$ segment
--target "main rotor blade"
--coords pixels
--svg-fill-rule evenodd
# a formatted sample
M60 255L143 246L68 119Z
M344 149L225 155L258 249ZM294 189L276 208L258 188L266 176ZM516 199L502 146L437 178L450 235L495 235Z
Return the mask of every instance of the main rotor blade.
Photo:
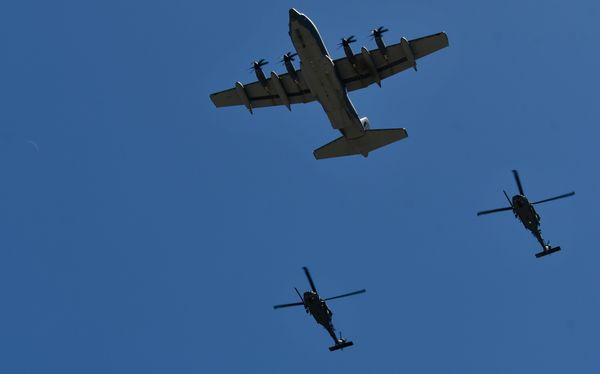
M344 294L328 298L324 299L326 301L341 298L359 294L367 292L366 291L366 289L361 289L363 290L360 290Z
M317 291L314 283L307 267L303 267L303 269L308 280L310 285L313 292L318 293Z
M506 192L506 191L503 190L503 192L508 201L510 206L511 206L512 209L513 206L512 202L511 200Z
M524 196L525 195L523 189L519 175L517 170L512 170L514 176L519 192L519 194Z
M301 302L297 302L299 303L294 303L282 304L276 305L272 308L276 309L289 307L305 305Z
M554 197L531 203L533 204L538 204L551 201L568 197L575 195L575 193L574 191L572 192Z
M295 291L298 295L300 299L301 300L303 305L304 305L304 301L303 297L300 293L297 288L294 287Z
M512 210L512 207L508 207L504 208L501 208L489 210L477 212L477 216L484 215L488 214L493 213L499 212Z

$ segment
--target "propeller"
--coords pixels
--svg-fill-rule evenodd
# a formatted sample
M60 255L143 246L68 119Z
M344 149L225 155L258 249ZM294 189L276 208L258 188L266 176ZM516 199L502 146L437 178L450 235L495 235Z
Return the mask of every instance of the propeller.
M263 66L269 64L267 63L269 62L264 59L260 59L259 61L255 61L253 62L251 68L250 66L250 70L257 70L261 68Z
M523 189L519 175L518 171L516 170L512 170L520 195L524 196L525 195Z
M294 57L298 55L297 53L287 52L288 53L284 54L280 62L283 63L287 62L291 62L295 60Z
M311 288L313 292L318 293L315 286L311 276L307 267L303 267L303 269L308 280Z
M382 34L389 31L389 29L388 29L383 26L378 27L380 28L374 29L371 32L370 38L378 38L382 36Z
M325 301L342 298L359 294L367 292L366 291L366 289L361 289L363 290L360 290L344 294L328 298L324 299Z
M532 203L533 205L547 202L551 201L568 197L575 195L575 191L568 193L554 197L542 200L535 202Z
M351 37L345 38L341 38L341 42L338 45L339 47L346 46L352 43L355 43L356 41L355 36L353 35L349 36Z

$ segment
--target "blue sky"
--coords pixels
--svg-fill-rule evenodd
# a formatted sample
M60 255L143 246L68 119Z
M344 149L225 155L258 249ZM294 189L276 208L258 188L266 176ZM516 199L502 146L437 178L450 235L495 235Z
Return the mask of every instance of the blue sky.
M0 298L0 373L303 373L307 371L355 373L595 373L599 371L600 306L597 237L600 209L598 195L598 70L600 55L597 46L599 3L591 1L386 1L215 2L209 5L196 1L23 1L0 4L0 173ZM313 19L334 57L343 55L335 46L341 36L356 35L361 45L375 46L367 37L370 29L385 24L387 43L447 31L451 47L421 60L419 72L407 71L350 96L360 115L368 116L374 128L407 127L409 138L363 157L315 161L311 151L337 137L318 104L257 110L252 117L242 108L214 109L208 94L254 79L247 69L254 58L270 59L268 70L284 71L275 61L292 47L287 34L288 10L292 5ZM545 237L564 251L536 261L537 243L509 213L477 218L474 212L504 205L502 190L517 191L509 170L519 168L527 195L535 200L576 189L576 197L539 207ZM329 353L329 336L300 309L273 311L272 304L294 301L293 287L308 288L300 267L308 265L323 296L365 287L367 294L331 303L337 328L357 344L344 352Z

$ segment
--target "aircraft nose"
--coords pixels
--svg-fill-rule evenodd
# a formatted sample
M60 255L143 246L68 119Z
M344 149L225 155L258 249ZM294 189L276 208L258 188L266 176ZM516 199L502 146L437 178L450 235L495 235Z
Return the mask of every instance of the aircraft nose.
M294 19L299 17L301 14L295 8L291 8L289 11L289 13L290 19Z

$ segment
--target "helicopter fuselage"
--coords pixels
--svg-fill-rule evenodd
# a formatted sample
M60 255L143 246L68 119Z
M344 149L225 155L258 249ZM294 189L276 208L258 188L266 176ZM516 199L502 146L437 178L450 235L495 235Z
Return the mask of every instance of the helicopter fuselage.
M310 314L312 315L316 322L324 327L329 333L333 339L337 342L337 338L335 334L335 330L333 326L332 319L333 314L327 305L325 301L320 298L315 292L306 291L303 296L305 306Z
M540 222L540 218L533 206L525 196L519 195L515 195L512 199L512 204L514 213L521 221L525 227L529 230L533 231L539 229Z
M540 224L540 216L536 211L534 207L525 196L521 195L515 195L512 199L512 203L513 211L515 215L522 223L527 230L531 231L538 241L543 248L547 247L546 246L541 235Z
M537 253L534 255L538 258L557 252L561 250L560 246L552 247L549 243L543 240L540 225L540 217L534 207L535 205L569 197L574 195L575 191L537 201L530 202L525 195L521 181L517 170L512 170L513 174L519 193L510 198L506 191L503 191L506 198L510 202L510 207L505 207L481 211L477 213L478 216L507 211L511 210L517 219L519 219L526 229L532 233L542 248L542 252Z

